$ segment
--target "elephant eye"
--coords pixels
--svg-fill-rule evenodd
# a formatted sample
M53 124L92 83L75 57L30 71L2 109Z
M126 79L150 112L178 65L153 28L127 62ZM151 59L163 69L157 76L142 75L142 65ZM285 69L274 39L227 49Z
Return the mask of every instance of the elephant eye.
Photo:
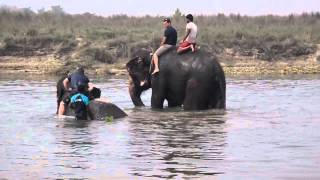
M142 63L143 61L141 57L139 57L137 63L138 61L138 64Z

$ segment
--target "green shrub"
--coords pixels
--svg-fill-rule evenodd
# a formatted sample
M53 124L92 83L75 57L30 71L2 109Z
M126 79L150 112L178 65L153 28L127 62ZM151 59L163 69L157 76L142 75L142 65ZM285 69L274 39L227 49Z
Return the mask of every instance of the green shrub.
M79 56L82 58L86 58L88 60L92 60L109 64L113 64L115 61L115 59L106 49L102 48L90 47L81 52Z
M154 49L158 48L161 39L163 35L162 18L158 16L130 17L126 15L118 15L107 17L97 16L89 13L73 15L66 14L61 7L54 7L48 11L42 10L37 13L32 12L30 9L24 9L12 11L9 7L0 7L0 40L3 40L2 50L2 54L16 54L28 52L35 52L41 50L50 52L67 53L77 49L78 42L74 39L81 37L83 44L91 44L87 46L98 48L87 53L93 60L104 62L112 63L118 59L122 59L130 56L133 50L138 47L143 46ZM256 56L262 59L269 60L274 60L282 58L288 58L311 54L315 52L315 48L314 44L320 44L320 18L319 13L307 13L299 15L279 16L270 15L254 17L242 16L238 14L232 14L228 16L223 14L207 16L195 16L195 23L199 26L198 45L216 54L223 53L226 48L231 48L237 55L250 56ZM185 24L184 15L178 9L172 17L172 25L177 29L179 40L185 35ZM145 45L146 41L150 45Z

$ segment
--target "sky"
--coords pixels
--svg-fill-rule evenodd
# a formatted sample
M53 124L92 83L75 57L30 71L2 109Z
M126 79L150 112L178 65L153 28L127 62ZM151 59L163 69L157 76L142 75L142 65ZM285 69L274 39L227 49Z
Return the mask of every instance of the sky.
M99 15L106 16L118 14L126 14L130 16L159 15L164 16L168 16L173 14L178 7L183 14L208 15L221 13L228 14L232 13L237 14L255 16L260 15L273 14L277 15L300 14L304 12L320 12L320 0L0 0L0 5L11 6L19 8L31 8L34 12L42 8L48 10L52 6L60 5L66 13L79 14L87 12Z

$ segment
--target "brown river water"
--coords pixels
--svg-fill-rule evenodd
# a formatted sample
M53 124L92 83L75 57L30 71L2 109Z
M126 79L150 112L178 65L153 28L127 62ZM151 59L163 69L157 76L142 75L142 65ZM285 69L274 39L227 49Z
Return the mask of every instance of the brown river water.
M195 112L186 112L178 108L156 111L150 110L150 97L151 91L147 91L142 97L147 107L135 109L128 94L126 78L101 78L92 80L102 89L102 96L107 97L128 113L128 117L111 121L77 121L71 118L59 119L55 117L56 104L55 85L56 77L25 77L0 75L0 97L1 101L0 116L0 178L13 179L110 179L118 178L127 179L155 179L159 178L188 179L320 179L320 75L305 76L249 77L227 77L227 109L223 111L212 110Z

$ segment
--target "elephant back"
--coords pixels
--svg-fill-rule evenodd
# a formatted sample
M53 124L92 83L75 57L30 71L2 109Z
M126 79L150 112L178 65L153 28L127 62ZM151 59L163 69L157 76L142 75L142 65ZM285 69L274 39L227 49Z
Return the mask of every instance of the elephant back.
M199 50L194 53L192 52L187 52L182 54L178 54L174 48L166 53L160 56L159 60L160 68L161 69L165 71L176 72L183 72L194 73L199 74L200 69L205 69L209 68L212 69L211 71L224 74L221 66L216 56L204 50Z

